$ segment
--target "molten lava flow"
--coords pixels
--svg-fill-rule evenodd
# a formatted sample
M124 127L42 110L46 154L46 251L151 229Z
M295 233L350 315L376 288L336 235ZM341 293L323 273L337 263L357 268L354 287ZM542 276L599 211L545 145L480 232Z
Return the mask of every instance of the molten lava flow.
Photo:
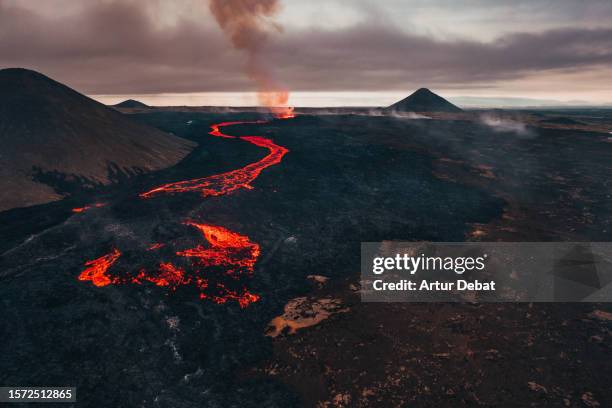
M212 129L209 133L210 135L219 137L236 139L236 137L222 133L220 130L221 127L244 124L262 124L268 122L264 120L258 120L256 121L243 121L223 122L211 125L211 129Z
M178 264L190 263L189 267L178 266L171 262L162 262L153 268L141 268L135 276L108 275L108 270L121 254L118 250L85 264L88 268L81 273L79 280L90 280L97 286L105 286L109 284L141 284L149 282L172 291L181 286L193 286L198 290L200 299L206 299L218 304L235 301L243 308L260 299L258 295L251 293L244 284L244 279L252 276L255 264L260 254L260 246L245 236L222 227L186 221L185 225L193 227L201 232L208 244L176 251L175 255L184 261ZM269 150L269 154L259 161L229 172L202 178L167 184L141 194L141 198L149 198L157 194L199 191L204 197L228 194L240 188L251 188L250 183L257 178L263 169L279 163L288 150L261 136L241 136L240 139ZM210 134L217 137L230 138L238 138L221 132L222 127L240 124L266 123L266 121L253 121L249 122L225 122L212 125ZM146 250L154 251L164 247L165 243L150 243ZM279 117L288 118L293 117L292 109L276 112Z
M163 243L152 243L147 249L147 251L151 251L159 249L165 246L165 244Z
M216 286L219 291L220 291L221 295L215 295L209 296L201 294L200 298L205 299L209 297L214 302L218 304L223 304L230 300L233 300L238 302L241 308L244 308L251 304L260 300L260 296L249 292L246 288L242 288L240 292L230 290L224 285L219 282Z
M196 281L199 288L201 299L209 299L216 303L221 304L225 303L229 300L236 300L242 308L259 300L260 296L250 293L241 283L243 278L252 276L255 264L260 254L260 248L258 244L251 242L248 237L231 231L223 227L187 222L186 225L198 228L210 245L206 248L200 245L194 248L176 252L177 255L191 259L195 271L201 271L203 267L207 272L207 278L203 278L203 273L199 273Z
M199 245L195 248L177 252L178 256L192 258L193 262L201 267L222 266L228 276L245 273L251 276L256 261L260 254L260 249L259 245L250 241L248 237L236 233L228 230L222 227L189 222L185 224L195 227L200 230L210 245L207 249Z
M140 284L145 281L151 282L158 286L167 287L172 291L176 290L177 287L191 283L191 277L187 277L185 270L170 263L165 263L163 262L159 264L159 268L155 274L148 274L145 269L141 269L136 277L131 279L130 283Z
M240 169L234 170L224 173L206 177L166 184L146 192L140 194L140 198L150 198L156 195L167 193L200 192L203 197L225 195L241 188L252 189L250 183L256 179L263 169L279 163L289 150L274 143L269 139L259 136L244 136L239 138L258 146L267 148L270 152L268 155L259 161L248 165ZM234 136L226 135L220 131L220 127L239 124L256 123L265 123L262 121L255 122L228 122L211 125L212 131L209 133L215 136L229 138L235 138Z
M76 213L80 213L92 208L98 208L103 207L107 205L107 203L95 203L93 204L84 206L84 207L73 208L72 211L72 212Z
M99 287L106 286L112 283L116 283L117 280L107 275L108 270L117 260L121 256L121 252L117 249L114 249L111 253L85 263L86 269L82 271L78 279L82 281L91 281L94 285Z
M221 305L229 301L235 301L243 308L261 298L251 292L244 286L244 279L252 276L255 264L260 254L260 247L246 236L231 231L222 227L192 222L184 223L199 230L207 242L208 246L199 245L193 248L176 251L176 255L190 261L190 267L186 268L167 262L162 262L150 271L142 267L135 276L125 276L109 274L109 269L122 254L116 248L111 253L86 263L87 267L78 278L84 281L90 280L96 286L127 284L141 284L149 282L172 291L181 286L193 285L198 289L200 299L207 299Z

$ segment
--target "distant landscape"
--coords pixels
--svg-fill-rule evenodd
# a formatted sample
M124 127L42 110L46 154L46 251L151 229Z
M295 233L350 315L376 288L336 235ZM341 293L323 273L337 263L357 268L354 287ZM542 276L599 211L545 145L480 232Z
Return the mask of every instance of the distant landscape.
M2 360L2 382L78 384L84 400L92 404L103 399L117 406L155 399L168 406L189 397L198 402L198 388L210 388L206 400L239 403L257 398L282 406L301 400L308 407L339 393L363 405L374 397L383 404L464 401L529 404L535 395L521 373L553 389L544 398L580 398L587 390L604 403L609 396L606 383L595 379L612 375L601 354L609 353L602 320L609 319L599 305L470 305L368 304L359 302L358 242L373 240L493 241L606 240L610 237L612 214L607 186L612 148L612 110L463 110L424 88L388 108L297 108L293 118L275 119L263 110L219 107L152 107L132 100L107 108L39 74L22 70L2 70L3 86L18 80L29 85L10 91L11 99L27 105L29 114L11 114L2 134L8 142L19 128L47 152L62 151L60 164L41 159L19 160L19 173L11 162L3 164L5 191L18 184L18 193L4 195L2 214L2 289L9 333L4 343L24 356ZM208 256L228 257L214 263L189 255L205 236L209 242ZM33 141L12 147L12 157L27 157ZM419 359L419 369L390 364L398 359ZM504 386L505 394L493 396L483 390ZM86 379L102 375L106 381L93 387ZM14 197L36 197L35 207ZM503 319L503 326L479 324L483 318L491 322ZM192 282L207 275L208 288ZM502 380L490 371L516 374ZM374 360L388 369L368 370ZM405 335L412 339L408 347L397 341ZM238 380L240 392L224 388ZM322 374L316 360L325 360L326 374ZM563 365L578 360L582 362L569 371ZM227 269L239 274L239 280L227 278ZM63 128L77 132L72 143ZM226 247L221 238L241 242ZM349 358L358 349L360 360ZM259 135L275 142L267 145ZM576 389L575 376L583 378Z
M196 408L545 407L612 408L612 49L611 1L377 1L219 0L168 2L131 0L0 0L0 345L0 405L32 406L44 399L52 406L111 408ZM76 394L57 403L42 398L13 396L27 387L67 387ZM412 279L439 286L460 282L487 289L411 291Z

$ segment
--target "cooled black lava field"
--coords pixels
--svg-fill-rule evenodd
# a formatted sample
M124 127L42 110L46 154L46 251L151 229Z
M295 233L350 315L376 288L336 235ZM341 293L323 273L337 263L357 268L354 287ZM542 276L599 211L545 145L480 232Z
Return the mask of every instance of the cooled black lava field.
M500 130L479 122L464 120L413 119L362 115L299 115L295 118L223 127L223 133L234 136L262 136L289 150L279 163L265 168L249 186L218 196L188 192L143 198L138 195L165 184L229 172L263 159L269 151L244 140L210 136L210 126L218 122L262 119L253 113L153 112L133 115L136 119L200 144L189 156L173 168L129 179L116 172L117 185L77 194L58 202L0 213L0 293L2 312L0 379L1 384L77 386L79 406L154 407L297 406L332 400L339 387L325 369L338 366L357 349L327 343L325 339L349 334L354 341L346 344L370 343L396 332L395 342L420 345L417 359L405 350L402 364L416 374L400 387L374 397L383 406L402 406L443 383L471 384L446 395L428 399L430 406L478 406L479 387L506 387L505 399L531 406L584 406L585 398L597 401L601 407L612 405L611 331L610 321L590 319L592 310L610 310L609 304L533 306L532 319L520 333L562 344L571 343L577 359L563 360L556 347L540 348L537 355L521 354L511 340L529 305L440 306L449 316L456 312L472 321L462 328L476 344L481 329L477 315L495 316L499 324L486 340L486 349L504 357L498 365L473 364L460 367L434 353L421 353L447 332L429 318L432 306L406 305L396 309L383 305L354 305L349 312L335 315L317 326L275 339L265 336L266 327L291 299L313 293L309 275L330 277L331 287L358 285L361 241L405 240L462 241L467 239L521 241L612 240L612 202L611 197L612 135L568 129L534 128ZM114 276L134 277L148 265L177 262L177 252L207 244L198 231L186 223L224 227L259 246L260 251L251 273L239 283L258 299L241 305L236 299L201 298L199 290L187 284L171 290L152 281L95 286L91 281L77 279L88 263L118 248L122 254L110 268ZM287 372L275 375L263 368L302 339L309 342L313 361L306 372L316 385ZM48 172L37 176L64 195L78 191L81 181ZM362 355L363 368L399 357L383 346ZM531 368L535 385L515 384L511 374ZM361 385L385 380L388 373L371 370ZM378 332L373 318L385 314L385 325L402 329ZM361 313L363 324L346 325L357 320L352 313ZM348 406L367 406L353 397ZM554 362L538 368L537 358ZM551 382L543 392L539 387L547 377ZM78 213L72 209L99 204ZM414 331L402 322L409 317ZM500 376L500 363L509 377ZM489 373L498 376L483 383Z

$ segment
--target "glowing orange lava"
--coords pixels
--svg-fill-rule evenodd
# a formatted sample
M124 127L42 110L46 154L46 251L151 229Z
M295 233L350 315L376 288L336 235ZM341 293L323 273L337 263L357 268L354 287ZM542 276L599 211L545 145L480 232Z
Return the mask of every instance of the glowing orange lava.
M86 269L82 271L78 279L82 281L91 281L94 285L99 287L106 286L112 283L116 283L116 280L106 274L108 270L117 260L121 256L121 252L117 249L114 249L111 253L85 263Z
M73 208L72 211L72 212L76 213L80 213L92 208L98 208L103 207L107 205L107 203L95 203L93 204L84 206L84 207Z
M159 194L173 194L187 192L200 192L203 197L225 195L242 188L249 189L254 188L249 184L258 177L263 169L279 163L289 150L274 143L269 139L259 136L242 136L240 139L268 149L270 153L258 162L252 163L242 168L219 174L206 177L183 181L166 184L146 192L140 194L140 198L150 198ZM255 122L227 122L216 124L211 126L212 130L210 134L218 137L235 138L234 136L226 135L220 131L220 127L239 124L266 123L263 121L257 121Z
M171 262L162 262L150 270L141 267L135 275L129 276L109 275L108 270L122 254L116 249L106 255L86 263L87 268L79 276L79 280L90 280L96 286L105 286L111 284L141 284L149 282L172 291L181 286L191 285L197 287L200 299L207 299L218 304L235 301L243 308L259 300L261 296L251 293L245 286L244 279L252 276L256 262L260 254L260 246L250 240L248 236L242 235L222 227L188 221L183 223L200 231L208 244L175 251L178 266ZM203 197L224 195L241 188L252 189L251 183L258 177L263 169L279 163L288 150L261 136L243 136L238 139L269 149L269 154L262 159L239 169L207 177L166 184L141 194L140 198L150 198L161 193L199 192ZM237 138L220 132L222 127L240 124L259 124L267 121L238 121L213 124L209 135L226 138ZM292 108L285 107L273 113L279 118L289 118L294 117ZM146 251L154 251L164 247L166 243L154 242L147 247ZM80 212L93 206L88 206L73 211ZM96 207L105 205L104 203L92 205Z
M288 105L289 99L289 92L286 90L281 88L276 84L269 80L265 80L261 85L263 85L262 89L259 90L258 97L260 104L268 108L277 119L287 119L295 117L293 112L294 108Z
M288 119L293 118L295 117L294 108L292 107L286 107L280 112L276 114L276 117L280 119Z
M136 277L131 279L131 283L140 284L145 281L151 282L158 286L168 287L172 290L176 290L177 287L191 283L191 278L186 276L185 270L170 263L165 263L163 262L159 264L159 270L154 274L148 274L145 269L141 269Z
M260 249L259 245L250 241L248 237L236 233L222 227L194 223L190 222L185 223L200 230L210 245L207 249L199 245L195 248L177 252L178 256L192 258L193 262L202 267L222 266L227 275L234 275L238 273L245 273L251 276L256 261L260 254Z
M242 283L243 278L252 276L255 264L260 254L260 248L258 244L251 242L248 237L231 231L223 227L189 222L184 224L197 228L204 236L210 246L206 248L200 245L195 248L179 251L175 254L191 259L195 270L203 272L202 268L208 272L206 279L200 272L196 280L201 299L209 299L218 304L226 303L229 299L237 301L241 307L245 307L254 302L258 301L260 297L249 292ZM228 281L227 277L233 278Z
M237 137L222 133L220 130L221 127L244 124L262 124L268 122L264 120L258 120L256 121L241 121L223 122L211 125L212 130L208 133L213 136L227 138L235 139Z
M187 269L168 262L161 262L156 270L150 271L144 268L140 269L136 275L131 277L109 274L109 269L122 254L116 249L106 255L86 263L87 267L78 278L84 281L90 280L96 286L105 286L111 284L141 284L149 282L174 292L180 286L193 285L198 289L200 299L208 299L219 304L234 300L243 308L254 302L258 301L260 297L246 289L243 279L252 276L255 264L260 254L260 246L250 241L248 237L217 226L188 222L184 225L192 226L200 231L208 243L207 247L202 245L176 252L177 256L189 259L192 266Z

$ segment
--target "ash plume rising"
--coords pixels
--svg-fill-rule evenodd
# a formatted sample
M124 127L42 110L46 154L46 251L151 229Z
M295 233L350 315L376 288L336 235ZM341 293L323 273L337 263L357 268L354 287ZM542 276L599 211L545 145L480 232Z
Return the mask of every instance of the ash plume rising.
M280 10L280 0L209 0L210 10L220 27L229 38L234 48L247 52L247 75L256 82L258 94L259 103L269 108L274 115L280 118L288 118L293 116L293 108L288 106L289 91L274 79L272 71L263 61L262 52L264 46L268 40L270 34L281 32L282 27L270 19Z

